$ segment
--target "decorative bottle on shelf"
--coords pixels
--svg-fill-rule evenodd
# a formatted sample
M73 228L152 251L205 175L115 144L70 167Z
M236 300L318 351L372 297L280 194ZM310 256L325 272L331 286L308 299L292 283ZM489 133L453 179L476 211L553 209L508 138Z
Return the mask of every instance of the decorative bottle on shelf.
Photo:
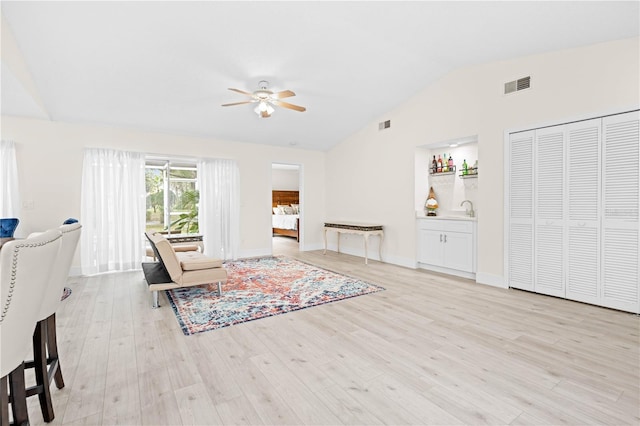
M442 167L442 172L447 172L449 171L448 166L446 153L445 152L443 156Z
M468 166L466 162L466 159L463 160L462 171L462 175L467 175L468 173Z
M473 173L476 174L478 173L478 160L476 160L474 165L473 168Z
M433 173L437 173L437 161L435 157L435 155L433 155L433 158L431 166L431 172Z
M436 172L438 173L442 172L442 160L439 154L438 157L437 164L437 168Z
M454 163L451 154L449 156L448 163L448 167L449 171L454 171Z

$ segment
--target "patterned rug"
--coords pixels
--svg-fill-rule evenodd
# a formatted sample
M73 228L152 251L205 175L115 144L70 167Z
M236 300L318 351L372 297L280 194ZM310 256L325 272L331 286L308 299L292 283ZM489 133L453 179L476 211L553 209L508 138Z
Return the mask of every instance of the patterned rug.
M217 296L217 284L213 284L165 291L184 334L189 335L332 302L384 290L384 288L288 258L282 257L264 257L225 262L224 266L228 272L228 282L222 286L223 292L222 297Z

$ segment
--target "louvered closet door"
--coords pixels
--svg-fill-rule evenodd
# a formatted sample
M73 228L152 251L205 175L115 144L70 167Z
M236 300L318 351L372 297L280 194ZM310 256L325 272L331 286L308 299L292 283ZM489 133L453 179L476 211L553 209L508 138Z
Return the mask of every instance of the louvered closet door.
M566 131L567 175L567 212L568 216L566 298L596 304L600 304L600 232L599 219L601 193L600 186L601 118L569 124Z
M535 143L535 194L534 201L535 220L535 274L534 291L539 293L563 297L565 296L564 263L564 177L565 170L564 163L565 156L564 145L566 126L555 126L536 130Z
M507 260L508 264L508 278L510 287L526 290L533 290L534 285L533 266L534 243L533 238L533 153L534 131L511 133L509 144L509 228Z
M640 152L639 112L633 112L603 118L603 188L604 196L602 234L602 305L638 313L640 311L639 292L640 245L639 224L640 196L640 176L639 172Z

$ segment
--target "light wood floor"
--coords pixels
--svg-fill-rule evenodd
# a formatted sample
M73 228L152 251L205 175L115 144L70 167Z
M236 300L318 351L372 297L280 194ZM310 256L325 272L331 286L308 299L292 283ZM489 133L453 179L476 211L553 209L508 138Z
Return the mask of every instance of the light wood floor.
M161 309L151 310L151 299L140 272L110 274L70 281L73 292L58 314L59 347L66 388L59 390L52 386L57 424L432 424L639 424L639 316L515 290L496 289L469 281L370 261L367 267L361 258L330 252L323 256L321 251L299 253L295 241L279 238L274 243L274 253L287 255L384 286L386 291L191 336L184 336L163 294ZM32 424L43 423L35 398L29 401Z

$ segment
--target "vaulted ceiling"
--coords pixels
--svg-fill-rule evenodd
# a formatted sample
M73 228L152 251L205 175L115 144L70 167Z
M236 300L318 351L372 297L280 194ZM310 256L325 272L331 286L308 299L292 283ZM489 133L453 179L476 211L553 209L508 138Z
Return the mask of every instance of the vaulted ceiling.
M177 1L173 2L24 2L2 1L2 58L1 114L33 117L73 123L87 123L309 149L326 150L368 124L447 73L460 67L561 49L638 36L640 10L638 1L498 2L268 2ZM245 100L243 95L226 90L231 87L253 92L261 80L267 80L274 91L290 89L298 95L286 100L307 107L306 113L278 108L269 119L261 119L253 111L254 104L226 107L221 104Z

